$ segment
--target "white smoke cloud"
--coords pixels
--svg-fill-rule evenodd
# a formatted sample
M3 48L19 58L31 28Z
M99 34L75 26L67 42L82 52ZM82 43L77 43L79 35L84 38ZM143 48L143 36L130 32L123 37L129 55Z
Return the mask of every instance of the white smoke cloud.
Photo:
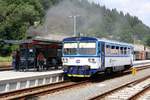
M77 19L77 32L86 33L85 30L89 29L88 28L88 27L92 27L94 23L96 23L98 19L100 22L101 18L101 14L99 10L99 9L92 11L92 10L89 3L85 2L80 3L81 1L85 1L83 0L63 0L65 1L61 2L57 5L53 7L48 10L46 15L44 24L36 29L38 30L36 31L48 34L58 34L56 33L72 34L73 36L73 19L71 18L69 18L69 16L78 15L80 16Z

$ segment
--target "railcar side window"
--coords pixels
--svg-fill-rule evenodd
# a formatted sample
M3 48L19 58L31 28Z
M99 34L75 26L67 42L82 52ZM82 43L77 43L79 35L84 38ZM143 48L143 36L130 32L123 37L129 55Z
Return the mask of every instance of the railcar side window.
M124 47L124 55L128 54L127 53L127 49L128 48Z
M115 54L115 46L111 46L111 53L112 55Z
M110 54L110 45L106 45L106 54Z
M73 55L77 54L77 43L64 43L63 48L64 48L63 52L64 51L63 53L66 55Z
M128 48L128 54L130 55L131 52L129 51L132 49Z
M119 52L119 46L116 46L116 53L118 56Z
M120 47L120 54L123 55L123 47Z

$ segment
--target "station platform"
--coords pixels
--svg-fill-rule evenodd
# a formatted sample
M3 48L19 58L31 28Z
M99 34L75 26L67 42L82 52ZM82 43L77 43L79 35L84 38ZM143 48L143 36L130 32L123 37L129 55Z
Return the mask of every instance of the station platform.
M0 71L0 93L1 93L17 90L21 89L28 88L41 85L56 83L64 81L63 72L63 70L57 70L42 72L38 72L34 71L30 72L18 72L17 70L17 72L13 70L9 71ZM133 64L134 66L132 67L139 67L145 65L150 65L150 60L143 60L141 61L134 61Z
M133 67L139 67L144 65L145 66L150 65L150 60L141 60L139 61L134 61L133 63Z
M0 93L8 92L11 91L21 89L37 86L41 85L55 83L64 81L63 80L63 71L61 70L50 71L42 72L17 72L13 70L11 71L1 71L0 74Z

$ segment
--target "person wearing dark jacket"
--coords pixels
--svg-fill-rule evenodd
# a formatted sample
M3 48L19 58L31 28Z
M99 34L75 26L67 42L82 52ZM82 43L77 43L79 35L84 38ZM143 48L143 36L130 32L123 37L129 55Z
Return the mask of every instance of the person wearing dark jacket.
M18 50L16 51L15 60L15 69L18 70L19 70L20 57L20 54Z

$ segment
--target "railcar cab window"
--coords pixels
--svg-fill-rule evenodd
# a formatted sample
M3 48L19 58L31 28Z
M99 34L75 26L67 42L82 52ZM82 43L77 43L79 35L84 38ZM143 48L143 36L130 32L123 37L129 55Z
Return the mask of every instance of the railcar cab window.
M95 55L96 53L96 43L94 42L80 42L79 45L79 54L82 55Z
M76 55L77 53L77 43L71 42L73 43L64 43L63 48L63 53L66 55Z

